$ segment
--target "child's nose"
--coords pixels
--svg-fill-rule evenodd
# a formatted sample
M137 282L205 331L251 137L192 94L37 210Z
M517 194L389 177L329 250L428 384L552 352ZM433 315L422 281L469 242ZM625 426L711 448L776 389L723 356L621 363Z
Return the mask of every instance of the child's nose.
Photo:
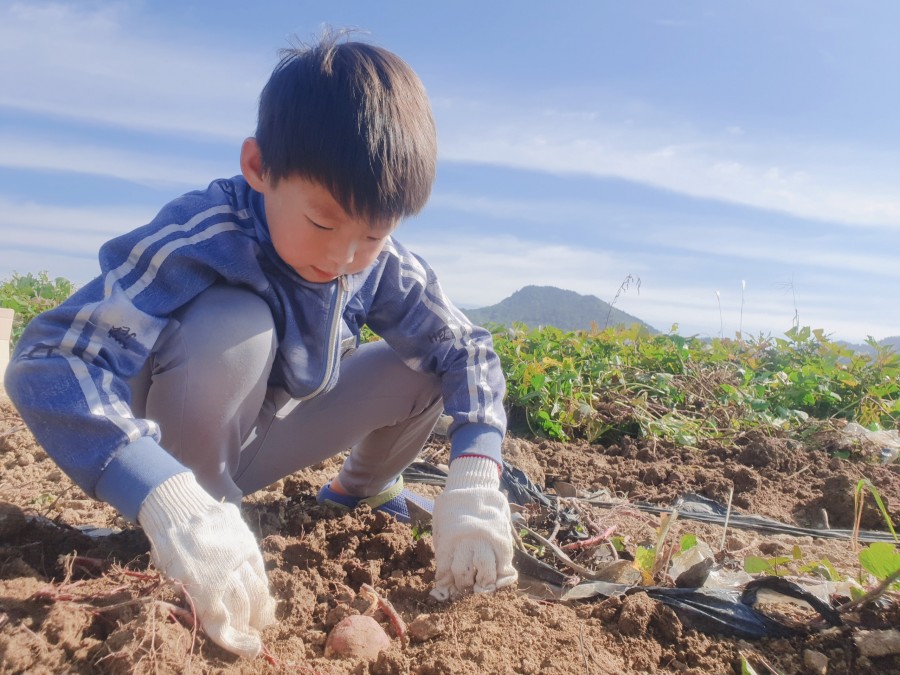
M348 241L337 241L334 245L330 247L328 252L329 258L329 262L334 266L342 270L344 266L348 265L354 260L357 244L355 240Z

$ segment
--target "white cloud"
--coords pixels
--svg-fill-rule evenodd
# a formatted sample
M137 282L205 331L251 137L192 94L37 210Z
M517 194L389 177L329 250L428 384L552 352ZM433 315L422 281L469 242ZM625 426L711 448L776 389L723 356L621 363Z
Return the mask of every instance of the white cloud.
M868 249L851 240L819 242L814 231L806 228L778 233L766 232L761 236L759 232L726 224L720 227L699 227L666 225L654 229L660 237L665 237L671 248L694 252L719 258L734 258L784 264L793 267L817 267L828 271L833 274L840 271L895 278L900 277L900 267L892 250L896 237L886 235L883 248Z
M741 330L745 336L768 335L780 336L791 327L797 311L800 325L822 329L836 338L860 343L868 334L881 338L900 333L900 323L893 319L900 314L900 303L891 299L862 295L854 285L835 284L836 279L831 279L832 284L816 293L798 292L796 298L775 285L755 286L749 283L742 302L739 283L732 288L721 289L721 302L717 301L714 288L678 283L662 285L650 283L645 279L639 296L626 293L615 306L646 321L661 330L668 330L673 323L679 324L679 333L713 337L721 335L731 337Z
M32 232L44 242L51 236L68 231L80 234L95 234L108 237L126 232L149 221L157 213L153 208L79 207L52 206L31 201L22 201L6 196L0 195L0 226L10 236L15 234L19 236Z
M39 139L19 136L0 135L0 167L34 170L62 171L115 178L149 186L178 186L194 188L208 184L213 177L239 174L238 151L236 145L233 162L223 163L178 157L171 154L160 156L101 145L70 141L58 141L50 142Z
M648 242L666 247L666 253L660 256L652 252L640 252L641 259L654 261L652 266L676 269L685 262L678 257L680 252L691 252L718 259L738 259L788 265L794 267L817 267L832 273L839 271L880 275L889 278L900 278L900 268L891 252L898 236L885 230L881 248L871 249L848 238L841 238L839 246L834 239L822 242L814 225L803 223L785 227L780 231L754 229L731 223L727 216L717 217L713 225L693 224L697 219L683 214L639 209L606 209L604 204L578 200L563 200L526 196L514 199L502 199L444 191L435 193L429 205L479 216L558 227L576 224L605 233L595 239L617 249L627 248L637 251ZM571 238L578 237L573 228Z
M491 305L527 284L555 285L610 300L627 274L647 275L640 294L626 293L615 305L663 329L677 320L685 331L717 335L720 329L713 287L693 287L700 266L722 267L738 260L765 262L806 272L802 281L819 295L797 294L802 321L848 334L849 339L900 333L889 319L900 315L892 288L900 270L890 253L896 247L887 230L900 225L900 166L888 153L810 140L800 141L764 137L758 125L736 113L709 132L670 118L667 112L584 84L581 97L605 97L585 106L536 86L532 101L514 100L499 82L475 82L471 87L509 97L498 104L441 97L440 82L431 87L441 141L441 158L554 173L578 172L635 181L685 195L780 211L833 223L886 226L884 245L867 249L850 241L841 244L794 230L761 235L747 228L747 213L736 227L705 228L648 204L645 212L597 213L590 194L576 201L546 200L531 192L515 199L474 197L450 190L435 195L433 204L465 213L529 223L613 223L621 231L608 233L617 252L600 253L575 237L568 246L550 246L497 235L462 242L450 235L436 240L412 227L399 233L432 261L451 295L464 305ZM115 126L149 134L115 134L137 138L150 153L81 137L55 140L22 134L29 120L0 134L0 167L112 177L142 185L198 188L217 176L237 173L237 142L252 129L258 93L275 60L274 50L250 53L243 43L212 44L209 32L189 26L155 27L150 3L0 2L0 108L90 122L80 128ZM0 196L0 271L45 269L82 281L94 275L96 249L108 238L148 221L155 209L60 208ZM794 310L790 294L764 293L751 281L742 320L732 290L721 287L726 334L738 329L768 331L788 326ZM155 134L187 135L234 143L234 163L202 160L193 148L169 154L151 144ZM890 287L878 298L861 285L873 280ZM66 125L52 132L63 139ZM188 36L205 34L205 44ZM811 282L813 272L822 274L818 283Z
M461 103L448 99L439 99L437 107L442 155L446 159L560 173L574 172L639 182L694 197L714 199L811 218L857 225L900 227L900 198L894 185L900 180L900 168L877 150L822 143L808 146L730 132L709 134L674 124L667 128L664 121L619 123L613 110L605 118L543 110L523 104Z
M741 330L746 334L779 333L789 328L793 310L789 299L778 293L755 289L751 286L744 295L742 312L740 287L716 289L687 281L663 284L644 278L639 295L628 293L621 296L616 306L622 310L637 316L663 331L668 331L673 324L678 324L680 333L704 336L720 336L730 337ZM720 290L718 299L715 293Z
M155 214L155 209L80 207L82 208L50 206L31 202L23 202L0 195L0 239L4 243L0 249L0 279L7 278L14 270L23 273L46 270L53 276L63 276L82 285L98 273L97 254L101 245L113 237L131 230L149 221Z
M99 274L100 270L95 250L93 257L88 258L72 255L72 253L43 250L39 252L35 251L17 251L10 252L4 249L0 254L0 281L8 279L13 273L25 274L46 271L50 278L62 277L74 283L77 288L82 286Z
M485 306L494 304L526 285L550 285L600 297L612 297L626 275L630 273L615 256L575 246L542 246L510 236L484 236L475 241L468 239L462 240L451 233L444 235L433 235L403 226L398 233L399 239L425 258L438 272L443 287L458 304L465 306Z
M794 295L781 284L748 275L742 316L740 275L729 285L714 287L711 282L692 280L674 270L687 264L671 254L638 255L639 264L618 253L603 253L576 244L547 246L510 235L462 239L449 229L419 227L414 221L403 225L397 236L432 264L450 296L460 305L471 307L493 305L526 285L551 285L612 301L627 274L642 277L641 290L631 289L619 295L614 306L666 331L677 322L682 334L719 335L721 329L727 337L742 328L746 335L779 334L790 327L796 304L802 324L822 328L840 338L860 342L868 333L880 338L900 333L895 317L900 316L900 301L873 291L864 275L806 274L794 278ZM47 270L53 276L64 276L82 285L97 274L96 253L103 242L145 223L155 215L155 208L58 207L20 201L0 195L0 280L13 272ZM721 315L715 293L721 291Z
M526 285L550 285L603 299L663 331L678 323L680 333L704 336L732 336L741 329L746 336L779 335L790 328L797 310L802 324L823 329L837 338L860 342L868 334L883 337L900 333L900 325L892 319L900 314L900 302L866 293L857 286L865 281L837 275L797 277L794 295L781 285L763 277L748 279L742 302L741 279L737 276L732 286L717 288L677 274L678 259L670 255L640 255L640 267L620 255L597 252L578 246L543 246L511 236L485 236L475 241L421 232L412 227L400 230L399 237L434 266L447 293L461 306L478 307L495 304ZM615 297L628 273L643 279L639 291L633 288ZM720 289L721 303L717 302L715 291Z
M525 196L513 199L501 198L448 191L435 191L428 202L428 209L445 208L467 214L483 216L494 218L545 224L554 223L578 222L596 217L597 206L586 200L562 200L536 199Z
M74 4L2 3L0 13L0 106L138 129L181 133L234 140L251 133L255 122L255 103L270 66L248 55L232 42L222 49L202 48L170 38L167 42L148 39L141 30L147 19L133 12L131 3L83 6Z
M639 101L622 99L607 91L590 105L572 103L561 92L554 107L547 107L548 91L537 91L533 101L508 100L501 104L460 100L441 95L439 82L432 101L438 116L442 158L561 173L574 172L617 177L685 194L850 224L900 226L900 169L892 157L878 156L876 151L810 141L807 146L749 133L736 124L705 133ZM80 4L0 3L0 106L141 130L238 141L253 129L257 97L276 56L249 52L231 42L222 47L197 43L183 27L161 39L150 39L142 4Z

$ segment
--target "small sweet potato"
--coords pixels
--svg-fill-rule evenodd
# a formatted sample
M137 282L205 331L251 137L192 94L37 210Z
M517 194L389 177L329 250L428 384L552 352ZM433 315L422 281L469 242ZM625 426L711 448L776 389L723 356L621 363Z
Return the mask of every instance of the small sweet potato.
M390 639L380 624L372 616L358 615L351 615L343 619L333 628L326 641L324 652L326 657L374 659L380 652L390 646Z

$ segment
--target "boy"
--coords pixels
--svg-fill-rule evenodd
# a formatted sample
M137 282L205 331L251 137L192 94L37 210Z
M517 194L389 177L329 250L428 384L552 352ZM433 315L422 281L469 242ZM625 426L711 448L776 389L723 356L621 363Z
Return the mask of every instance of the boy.
M430 267L391 237L399 220L422 209L430 193L436 165L436 137L428 100L418 76L396 55L371 45L328 38L309 48L286 51L261 94L257 132L241 147L241 176L215 181L206 190L187 194L168 204L150 224L105 244L100 252L102 274L59 307L33 320L19 343L5 378L6 390L44 449L84 491L111 504L146 531L156 567L186 586L202 626L215 642L238 655L256 655L261 649L259 631L276 620L260 551L238 508L242 495L350 448L341 472L319 492L318 501L351 508L362 502L408 520L407 497L432 511L436 562L435 597L443 600L464 590L489 591L514 583L509 505L499 488L500 447L506 420L502 405L505 383L488 332L471 324L445 297ZM405 490L400 473L414 460L443 409L451 416L451 465L446 487L434 503ZM359 346L359 330L368 323L385 340Z

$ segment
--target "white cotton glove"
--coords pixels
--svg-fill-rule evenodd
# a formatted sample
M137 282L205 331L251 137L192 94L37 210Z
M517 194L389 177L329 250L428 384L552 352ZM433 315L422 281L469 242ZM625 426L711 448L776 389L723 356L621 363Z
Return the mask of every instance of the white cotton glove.
M193 604L199 623L213 641L225 649L241 656L257 656L263 648L259 631L275 622L275 600L270 596L262 556L254 537L234 504L216 502L197 482L191 472L174 475L154 489L144 501L137 517L150 541L152 562L162 573L182 583Z
M499 489L498 464L487 458L462 456L452 462L444 491L435 501L433 516L433 538L436 562L435 586L430 595L439 600L445 600L470 588L477 592L490 592L512 584L517 580L517 573L512 564L513 554L513 542L510 509L507 498Z

